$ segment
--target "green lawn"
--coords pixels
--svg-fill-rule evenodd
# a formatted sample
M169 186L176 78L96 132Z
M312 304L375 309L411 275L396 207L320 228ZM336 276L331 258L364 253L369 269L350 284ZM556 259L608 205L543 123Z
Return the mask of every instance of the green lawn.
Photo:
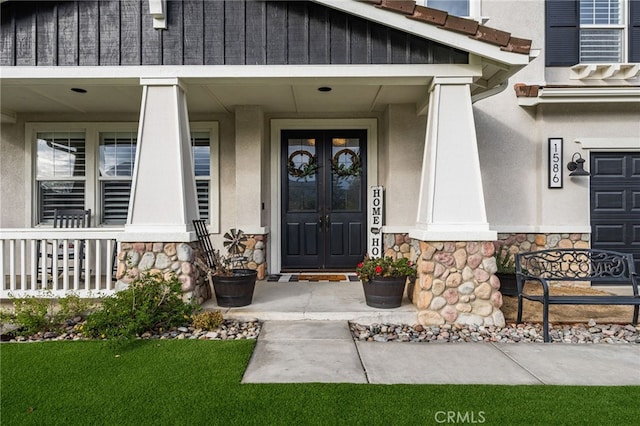
M0 425L38 424L43 425L212 425L222 424L253 425L360 424L364 425L447 424L447 412L453 412L451 419L466 420L466 424L533 425L571 424L618 425L637 424L640 387L492 386L428 385L284 384L239 384L253 349L254 341L164 341L139 341L118 351L109 348L102 342L58 342L0 345Z

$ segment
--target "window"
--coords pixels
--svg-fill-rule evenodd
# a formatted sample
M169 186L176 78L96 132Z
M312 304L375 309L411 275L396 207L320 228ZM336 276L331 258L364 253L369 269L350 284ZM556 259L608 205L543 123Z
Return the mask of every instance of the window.
M137 123L95 123L26 123L26 133L29 158L35 158L29 179L33 182L33 205L31 209L34 224L51 224L55 208L92 209L95 215L94 225L122 225L126 223L132 186L133 171L135 166L137 142ZM212 232L218 232L219 190L219 158L218 124L214 122L190 122L192 152L197 194L197 201L200 217L208 221Z
M481 19L480 6L481 0L416 0L416 4L444 11L452 15L474 19L478 21L482 20Z
M85 135L81 132L39 132L36 136L36 168L38 223L51 223L54 215L54 210L60 208L72 208L85 209Z
M135 157L137 138L136 132L106 132L100 133L99 160L100 199L102 208L100 217L103 224L125 224L127 217Z
M620 63L626 61L625 48L625 35L626 31L624 7L625 2L621 0L581 0L579 12L580 16L580 63Z
M210 136L209 132L195 132L191 132L191 137L194 165L194 172L196 181L197 199L200 218L209 221L209 201L211 166L211 149Z
M640 62L640 0L545 0L546 16L545 53L546 67L570 67L579 63L590 64L605 64L636 63Z
M462 17L466 17L471 16L470 9L470 0L425 0L426 6L436 9L446 11L450 14Z

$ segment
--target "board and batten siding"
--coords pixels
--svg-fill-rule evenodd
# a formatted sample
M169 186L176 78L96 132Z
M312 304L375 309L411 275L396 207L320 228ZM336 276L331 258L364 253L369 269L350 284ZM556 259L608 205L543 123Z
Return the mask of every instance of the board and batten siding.
M124 0L120 1L12 1L2 3L0 27L0 66L102 66L125 65L280 65L303 64L405 64L468 63L468 53L310 2L300 1L215 1L201 0L167 1L167 30L154 30L148 0Z

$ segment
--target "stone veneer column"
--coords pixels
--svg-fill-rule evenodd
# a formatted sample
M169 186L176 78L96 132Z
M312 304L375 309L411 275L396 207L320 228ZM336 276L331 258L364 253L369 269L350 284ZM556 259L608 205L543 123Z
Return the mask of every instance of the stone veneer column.
M421 254L418 260L418 278L413 291L413 303L419 308L418 321L424 325L437 325L447 323L505 326L504 314L499 310L502 305L502 296L498 289L500 284L495 274L497 269L493 242L420 242Z
M118 261L116 290L121 290L127 287L130 282L144 274L158 274L169 280L174 274L182 284L183 297L185 301L193 300L200 304L211 297L211 290L207 279L194 264L194 260L198 247L197 243L171 243L156 242L152 243L136 242L123 242L118 257Z
M410 237L419 241L418 277L413 289L412 300L419 310L419 322L424 325L433 325L449 323L504 326L505 320L500 309L502 302L498 278L494 275L497 270L493 241L498 237L496 232L490 230L487 222L470 89L473 78L462 76L458 77L437 77L433 79L430 94L416 225L409 233Z
M198 218L196 191L185 90L177 78L147 78L140 81L143 88L135 162L127 221L123 232L118 239L121 248L118 254L118 261L116 290L122 289L143 273L158 273L167 278L175 274L182 283L185 300L193 299L200 303L211 297L209 286L204 281L194 263L195 235L191 221Z

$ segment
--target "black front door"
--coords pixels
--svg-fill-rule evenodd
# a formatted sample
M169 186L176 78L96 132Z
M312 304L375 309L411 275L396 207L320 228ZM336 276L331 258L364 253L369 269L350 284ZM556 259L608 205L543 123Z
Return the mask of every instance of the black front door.
M282 132L282 171L282 270L303 270L354 269L366 251L366 130L292 130Z
M592 152L591 157L591 176L590 180L591 194L591 212L592 248L617 251L625 253L633 253L636 265L636 271L640 271L640 153L626 153L622 152L606 153L600 153Z

